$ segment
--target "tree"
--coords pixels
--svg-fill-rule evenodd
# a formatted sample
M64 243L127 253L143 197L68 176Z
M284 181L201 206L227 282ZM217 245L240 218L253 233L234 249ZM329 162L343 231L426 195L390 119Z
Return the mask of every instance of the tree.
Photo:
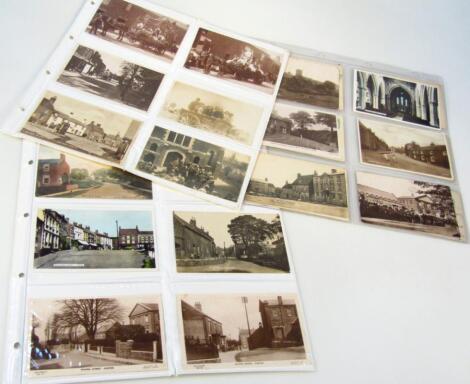
M245 254L248 254L250 249L257 249L261 243L268 238L272 238L274 234L273 234L272 230L267 222L251 215L241 215L231 220L231 221L228 225L228 231L235 245L242 246Z
M56 315L53 319L53 325L57 332L70 332L80 326L85 330L88 340L94 340L96 333L100 326L121 320L123 310L116 299L98 298L100 299L72 299L60 300L61 307Z
M128 62L124 62L121 65L121 75L119 83L121 89L120 98L124 101L127 93L129 89L133 84L136 77L139 76L142 69L143 68L137 65Z
M302 111L300 110L289 115L290 118L295 121L296 125L302 130L313 124L315 124L315 120L308 112Z
M336 116L335 115L318 112L317 114L316 112L315 119L317 124L323 124L329 127L332 133L337 126Z
M75 168L71 170L71 179L78 181L84 180L90 177L87 169L81 169Z

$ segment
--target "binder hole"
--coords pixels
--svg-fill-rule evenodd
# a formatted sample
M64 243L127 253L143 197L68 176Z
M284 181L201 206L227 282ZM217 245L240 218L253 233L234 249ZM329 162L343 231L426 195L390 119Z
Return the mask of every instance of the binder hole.
M91 1L91 4L94 5L95 3L95 1Z
M72 36L71 34L69 37L70 40L73 40L74 38L73 34Z
M22 272L18 274L19 279L20 278L22 278L26 275Z
M24 112L25 110L25 108L24 107L20 107L20 110Z
M46 70L46 74L49 75L52 73L48 70Z
M33 160L29 160L28 163L30 165L31 165L35 162Z
M14 346L15 349L19 349L20 347L20 343L19 342L15 342L13 346Z
M26 217L24 218L29 217L29 213L24 213L23 216Z

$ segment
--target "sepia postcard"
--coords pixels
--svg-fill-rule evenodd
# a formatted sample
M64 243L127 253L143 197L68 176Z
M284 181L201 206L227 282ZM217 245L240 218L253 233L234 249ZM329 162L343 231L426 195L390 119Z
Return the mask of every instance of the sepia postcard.
M185 67L207 75L249 86L251 88L271 94L273 93L281 70L282 55L270 51L264 48L203 28L199 28L191 49L185 63Z
M286 246L280 216L276 214L265 214L251 213L247 214L219 212L200 212L178 211L173 213L174 240L177 271L181 273L288 273L290 269Z
M79 45L57 81L80 90L93 94L104 97L110 100L146 111L149 107L158 89L163 78L163 74L124 60L118 57Z
M137 164L136 170L152 175L193 190L234 202L238 201L250 159L250 157L192 137L159 127L155 127L149 139Z
M227 97L186 84L177 81L167 96L165 103L160 112L161 116L192 127L215 133L246 144L251 145L263 114L263 108L259 106L254 105L238 100Z
M150 295L99 298L95 297L78 298L39 298L29 299L29 343L25 355L27 359L27 374L31 377L40 377L83 376L93 374L106 374L145 371L159 371L167 369L161 300L159 296Z
M333 114L322 112L306 107L299 107L281 103L276 103L269 121L264 138L264 145L301 153L307 154L334 160L344 161L344 133L342 121L340 117Z
M34 112L21 130L22 134L47 142L67 148L111 162L120 163L126 154L138 130L141 123L128 117L52 92L47 91Z
M389 77L382 74L359 70L355 70L354 77L354 110L360 112L414 124L431 128L438 129L445 127L444 104L442 92L440 86L420 82L411 80L407 80L396 77Z
M148 180L116 168L100 164L46 147L40 145L39 149L36 182L36 197L96 199L111 199L148 200L152 199L152 183Z
M431 176L448 179L453 179L450 153L445 134L439 132L435 132L373 120L358 119L358 125L361 159L362 163Z
M36 226L34 237L34 268L39 269L152 269L156 267L155 256L155 241L152 215L151 211L123 210L118 211L90 209L85 210L40 208L37 213Z
M357 172L356 177L361 221L365 223L420 232L455 240L465 240L465 231L463 225L463 209L458 195L445 185L361 172Z
M236 369L297 366L313 364L303 318L296 294L255 294L251 293L246 295L226 294L185 294L179 296L180 314L180 343L185 354L184 358L183 369L187 370L210 371L227 368Z
M259 154L245 197L245 202L289 210L302 213L323 216L343 220L349 220L347 184L346 170L342 168L286 157L264 153Z
M172 61L176 54L189 26L181 22L141 7L133 3L122 0L103 0L99 8L91 20L86 31L90 34L102 39L143 53L150 54L166 61Z
M312 59L296 56L291 56L288 61L278 94L278 100L284 100L319 107L338 110L342 110L343 106L343 79L342 66L338 64L332 64L320 62Z

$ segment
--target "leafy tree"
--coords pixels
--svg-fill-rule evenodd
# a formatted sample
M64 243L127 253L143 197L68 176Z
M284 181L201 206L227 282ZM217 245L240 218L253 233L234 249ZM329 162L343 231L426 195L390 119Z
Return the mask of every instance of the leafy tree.
M315 120L308 112L302 111L301 110L290 114L289 116L296 124L299 128L300 129L307 129L309 125L315 124Z
M335 115L318 112L319 113L316 113L315 119L317 124L323 124L329 127L332 133L337 126L336 116Z
M145 334L145 328L141 325L132 324L128 325L120 325L114 330L113 331L113 335L108 335L110 336L116 340L124 341L129 340L136 340L137 337L143 334Z
M87 169L81 169L75 168L71 170L71 178L74 180L79 181L84 180L89 178L89 174Z
M272 238L274 235L272 229L267 222L251 215L241 215L231 220L231 221L228 225L228 231L234 243L239 246L242 246L246 254L250 253L249 250L253 251L259 248L259 244L266 240L268 238Z
M121 321L123 310L116 299L99 298L97 299L70 299L60 300L61 307L53 319L53 326L57 332L70 332L80 326L83 327L89 340L94 340L96 332L100 326L114 322Z

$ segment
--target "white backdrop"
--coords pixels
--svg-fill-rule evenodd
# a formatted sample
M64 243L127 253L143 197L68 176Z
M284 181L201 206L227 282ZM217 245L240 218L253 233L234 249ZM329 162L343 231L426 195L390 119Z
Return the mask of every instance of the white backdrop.
M245 383L347 383L453 384L470 382L470 245L289 213L285 215L288 233L304 303L318 369L315 373L235 374L158 379L159 383ZM468 121L470 78L470 3L466 1L418 0L358 0L354 1L276 0L199 1L159 0L159 4L246 35L392 65L442 76L445 86L449 127L460 186L470 223L470 173L466 167L470 161L470 129ZM50 55L80 8L82 0L0 0L0 122L4 118ZM12 234L14 230L20 147L19 141L0 135L0 242L2 249L0 260L0 346L3 340Z

